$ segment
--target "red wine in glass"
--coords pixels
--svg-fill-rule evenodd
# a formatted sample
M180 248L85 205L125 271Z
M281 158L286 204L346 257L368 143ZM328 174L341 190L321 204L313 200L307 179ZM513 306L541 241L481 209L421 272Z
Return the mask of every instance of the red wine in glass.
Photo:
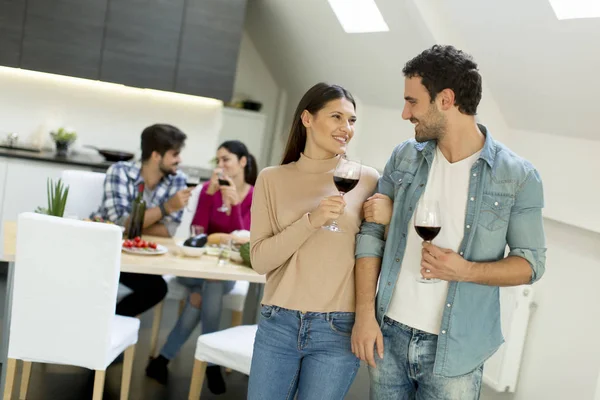
M220 186L230 186L230 182L226 179L226 177L223 172L219 172L218 175L218 182ZM223 203L217 210L217 211L225 213L229 212L230 209L229 206Z
M359 181L359 179L353 179L334 176L334 183L336 187L340 193L344 194L350 191L356 187Z
M424 241L431 243L431 241L437 237L442 228L440 208L437 200L423 198L426 196L424 194L416 207L414 218L414 226L417 233ZM422 283L437 283L441 280L433 278L424 278L420 275L416 280Z
M356 187L359 181L362 167L360 162L349 160L342 156L339 161L335 171L334 172L333 180L336 187L342 196ZM338 225L336 220L333 220L330 224L322 226L322 228L333 232L342 232Z
M419 236L425 241L431 242L439 233L442 227L440 227L415 226L416 231Z

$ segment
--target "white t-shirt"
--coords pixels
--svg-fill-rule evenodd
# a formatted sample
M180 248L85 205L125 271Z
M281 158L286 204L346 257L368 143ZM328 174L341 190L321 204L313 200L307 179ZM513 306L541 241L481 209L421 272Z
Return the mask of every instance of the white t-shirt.
M420 283L416 279L421 276L421 260L422 240L417 234L414 228L414 215L409 223L406 248L399 275L387 314L389 318L416 329L435 334L439 334L448 288L448 282L444 281L437 283ZM428 199L437 199L439 204L441 216L441 229L438 235L432 242L436 246L458 251L464 235L464 228L466 209L468 198L468 189L472 166L479 157L480 151L463 160L453 163L448 162L438 146L429 173L427 185L423 194Z

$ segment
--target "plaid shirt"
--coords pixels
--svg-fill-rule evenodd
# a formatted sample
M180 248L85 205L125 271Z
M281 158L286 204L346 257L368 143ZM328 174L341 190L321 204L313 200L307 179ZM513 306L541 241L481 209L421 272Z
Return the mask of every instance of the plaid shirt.
M133 201L137 197L139 184L144 183L141 173L141 163L119 162L114 164L107 170L104 185L104 193L102 203L98 211L93 214L92 218L97 216L123 226L131 211ZM147 209L154 208L165 202L179 191L186 188L186 176L179 170L175 176L165 176L152 191L145 189L143 197L146 202ZM164 217L161 221L168 229L172 236L182 220L183 209Z

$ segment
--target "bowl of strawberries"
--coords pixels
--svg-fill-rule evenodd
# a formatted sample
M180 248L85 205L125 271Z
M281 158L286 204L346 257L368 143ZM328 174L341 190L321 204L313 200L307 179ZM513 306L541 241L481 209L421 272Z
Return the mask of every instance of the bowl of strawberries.
M164 246L151 241L147 241L138 236L133 239L124 239L122 246L122 250L127 253L133 254L146 255L158 255L167 253L168 249Z

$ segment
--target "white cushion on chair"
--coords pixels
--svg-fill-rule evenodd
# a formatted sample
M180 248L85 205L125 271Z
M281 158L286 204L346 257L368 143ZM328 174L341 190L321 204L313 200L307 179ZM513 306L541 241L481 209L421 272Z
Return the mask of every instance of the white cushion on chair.
M241 312L244 308L245 302L249 287L249 281L237 281L232 291L225 295L223 299L223 308Z
M136 344L138 339L138 334L140 326L140 319L116 315L114 317L110 339L109 360L113 360L122 353L130 346Z
M121 255L121 229L114 225L94 223L30 213L23 213L18 217L16 256L8 357L22 360L79 366L95 370L104 370L123 349L137 342L139 321L133 318L115 317L115 311Z
M198 338L195 356L195 359L215 364L241 372L249 375L255 338L257 330L257 325L243 325L212 333L203 335Z

